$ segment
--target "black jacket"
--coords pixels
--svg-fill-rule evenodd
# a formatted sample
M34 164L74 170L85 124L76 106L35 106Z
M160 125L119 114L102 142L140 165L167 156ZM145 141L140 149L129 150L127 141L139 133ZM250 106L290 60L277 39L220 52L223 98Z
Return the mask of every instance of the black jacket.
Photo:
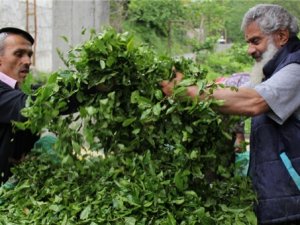
M10 169L13 166L14 162L19 160L22 156L30 151L38 137L29 131L23 131L17 130L15 132L12 126L12 121L24 121L25 119L21 114L21 109L25 107L25 104L27 97L21 90L12 88L6 84L0 81L0 183L5 182L11 174Z

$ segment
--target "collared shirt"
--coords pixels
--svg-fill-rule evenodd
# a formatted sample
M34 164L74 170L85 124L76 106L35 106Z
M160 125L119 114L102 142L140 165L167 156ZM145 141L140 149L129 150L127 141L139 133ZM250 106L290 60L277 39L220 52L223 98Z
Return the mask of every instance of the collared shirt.
M300 64L295 63L291 63L278 71L270 78L260 84L254 85L249 82L243 85L244 87L253 88L261 95L268 104L271 109L272 110L266 114L276 122L281 125L293 114L299 121L300 119L300 94L298 90L299 89L300 81L299 70L300 72Z
M265 100L268 104L272 111L268 113L269 117L279 124L283 124L292 114L298 119L300 119L300 94L299 92L300 78L299 74L300 64L295 63L291 63L278 71L270 78L255 87L255 89Z
M0 73L0 80L14 89L16 85L17 81L16 80L1 72Z

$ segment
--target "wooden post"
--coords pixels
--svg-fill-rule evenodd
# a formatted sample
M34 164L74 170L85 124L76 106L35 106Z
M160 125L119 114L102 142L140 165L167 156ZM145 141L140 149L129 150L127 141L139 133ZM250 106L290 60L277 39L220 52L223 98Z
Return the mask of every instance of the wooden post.
M36 54L37 36L37 23L36 6L36 0L33 0L33 2L31 2L28 0L26 0L26 31L33 35L35 41L33 47L32 65L35 66L36 58ZM30 22L33 22L33 32L31 29ZM29 19L33 17L33 21L32 21Z

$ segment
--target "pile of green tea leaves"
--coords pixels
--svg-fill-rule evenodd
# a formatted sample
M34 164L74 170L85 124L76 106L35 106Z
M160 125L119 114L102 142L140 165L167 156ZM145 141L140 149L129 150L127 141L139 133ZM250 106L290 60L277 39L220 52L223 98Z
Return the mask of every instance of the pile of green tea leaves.
M100 34L93 34L90 39L81 45L72 48L65 60L68 69L51 74L46 84L33 92L25 84L24 89L31 98L23 112L28 119L25 123L17 124L20 129L31 129L34 133L46 128L57 135L57 141L53 148L58 161L42 149L35 149L25 162L14 168L14 174L20 181L14 189L0 189L0 223L5 224L142 224L212 224L256 224L256 219L252 210L254 198L248 178L235 176L232 164L233 151L230 138L233 121L228 117L223 116L214 111L214 107L221 103L209 98L201 101L184 98L186 86L193 84L198 85L200 92L211 92L205 89L206 85L205 74L200 67L188 60L177 60L164 56L159 56L148 47L143 45L136 45L132 36L127 33L118 33L109 28ZM165 97L161 91L160 82L165 79L171 79L174 75L174 68L184 73L184 80L177 85L172 97ZM82 152L99 153L103 156L91 156ZM78 105L75 111L73 105Z

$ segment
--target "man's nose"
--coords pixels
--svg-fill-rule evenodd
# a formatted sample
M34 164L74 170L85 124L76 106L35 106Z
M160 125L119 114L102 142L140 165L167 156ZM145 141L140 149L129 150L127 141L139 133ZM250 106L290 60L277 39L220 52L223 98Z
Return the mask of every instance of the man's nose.
M23 58L23 63L29 65L31 65L31 56L25 55Z
M251 56L255 54L256 50L256 48L251 44L248 45L248 50L247 51L250 56L251 54Z

